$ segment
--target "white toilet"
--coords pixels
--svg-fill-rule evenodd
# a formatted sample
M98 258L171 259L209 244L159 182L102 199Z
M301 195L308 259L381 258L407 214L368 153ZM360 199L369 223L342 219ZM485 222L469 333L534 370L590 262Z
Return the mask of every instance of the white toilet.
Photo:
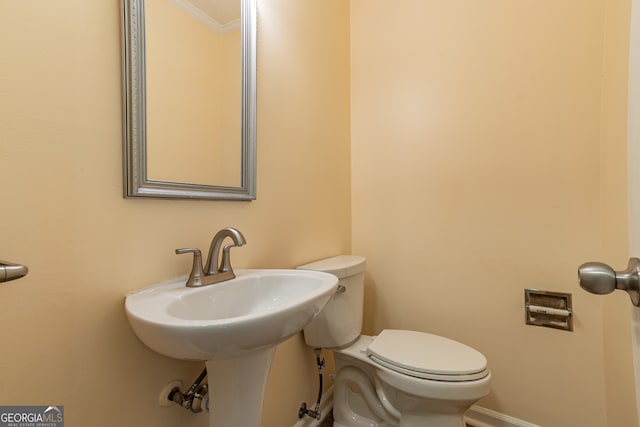
M422 332L399 330L384 330L377 336L361 336L364 289L365 258L358 256L337 256L297 267L301 269L321 271L336 275L339 279L338 291L323 310L304 330L306 345L333 350L336 364L337 374L335 381L333 410L336 427L464 427L464 413L476 402L489 393L491 376L486 359L481 353L468 346L446 338Z

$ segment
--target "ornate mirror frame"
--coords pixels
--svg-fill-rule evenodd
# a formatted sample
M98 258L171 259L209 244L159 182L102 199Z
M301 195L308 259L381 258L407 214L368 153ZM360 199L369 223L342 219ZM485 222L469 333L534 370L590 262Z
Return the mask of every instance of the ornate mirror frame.
M146 197L173 199L248 200L254 200L256 196L256 39L257 23L256 0L241 0L242 106L242 120L241 143L242 161L240 187L219 186L181 182L158 181L147 179L146 81L145 70L145 25L144 0L121 0L122 20L123 129L124 155L124 194L125 198Z

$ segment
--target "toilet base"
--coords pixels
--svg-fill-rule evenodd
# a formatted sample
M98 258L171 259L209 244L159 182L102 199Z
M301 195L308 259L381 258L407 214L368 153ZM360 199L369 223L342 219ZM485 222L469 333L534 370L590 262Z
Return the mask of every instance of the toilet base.
M423 419L413 424L399 425L393 426L390 424L384 424L383 427L419 427L430 426L447 427L465 427L467 426L463 420L461 424L459 420L450 420L451 422L443 420L435 420L431 421ZM333 427L353 427L348 425L347 425L334 421ZM378 425L374 427L382 427L382 425ZM445 421L445 425L441 423ZM435 424L440 422L441 424Z
M363 371L358 372L357 368L347 367L336 380L333 409L334 422L332 427L465 427L464 412L476 401L454 402L431 400L422 400L418 405L413 405L413 411L405 411L401 413L391 414L376 398L375 384L369 381L370 377ZM399 398L412 401L412 397L395 395L392 400Z
M398 426L399 427L422 427L427 426L432 427L465 427L464 415L443 415L431 414L427 416L412 416L408 414L404 414Z
M333 405L334 427L465 427L464 414L474 404L489 392L490 375L478 381L452 384L443 390L442 382L433 382L427 379L425 384L418 387L419 394L409 393L398 388L390 385L388 375L397 375L371 361L361 349L366 348L367 337L362 337L348 348L334 350L337 372L334 387L334 401ZM401 389L405 381L424 381L415 378L402 380L397 384Z

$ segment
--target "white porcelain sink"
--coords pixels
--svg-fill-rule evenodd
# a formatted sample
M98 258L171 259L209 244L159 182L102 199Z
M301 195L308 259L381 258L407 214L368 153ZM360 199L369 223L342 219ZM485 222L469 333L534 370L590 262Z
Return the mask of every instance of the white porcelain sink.
M303 329L320 311L336 291L338 279L332 275L320 272L300 270L236 270L236 279L198 288L185 287L186 277L132 292L126 296L125 305L130 324L141 341L154 351L173 358L206 362L211 406L210 425L218 427L258 427L260 422L263 394L275 346Z
M233 280L197 288L186 288L184 278L132 292L127 295L125 304L128 317L135 333L148 347L161 354L178 359L207 361L212 359L240 357L259 349L275 345L301 331L326 304L337 287L337 277L315 272L295 270L238 270Z

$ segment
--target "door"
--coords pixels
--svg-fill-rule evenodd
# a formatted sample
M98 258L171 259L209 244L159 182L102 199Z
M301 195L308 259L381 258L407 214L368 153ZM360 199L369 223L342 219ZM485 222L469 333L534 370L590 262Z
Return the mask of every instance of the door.
M630 39L628 97L628 148L627 152L628 186L628 216L629 254L640 254L640 118L640 0L632 0ZM640 308L632 306L632 325L633 349L636 391L636 407L640 418Z

